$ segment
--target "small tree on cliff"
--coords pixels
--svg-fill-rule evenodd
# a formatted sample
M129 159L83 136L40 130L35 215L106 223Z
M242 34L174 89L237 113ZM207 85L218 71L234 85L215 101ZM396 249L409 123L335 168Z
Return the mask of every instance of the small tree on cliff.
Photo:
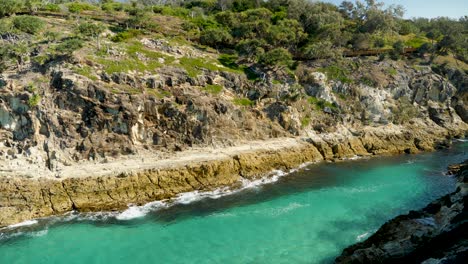
M100 35L104 32L106 28L103 25L94 23L86 22L80 24L77 29L78 33L83 36L88 37L95 38L96 40L97 48L99 51L100 47Z

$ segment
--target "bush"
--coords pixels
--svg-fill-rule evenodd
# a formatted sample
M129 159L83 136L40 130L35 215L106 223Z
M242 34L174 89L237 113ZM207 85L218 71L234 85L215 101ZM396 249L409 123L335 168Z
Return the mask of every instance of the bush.
M39 9L43 11L56 12L60 12L61 10L59 5L55 4L47 4L45 5L44 5Z
M101 5L101 9L104 11L122 11L123 9L123 4L121 3L105 3Z
M30 98L29 96L28 103L29 107L31 107L31 108L36 106L40 103L41 99L41 96L37 94L33 94Z
M252 106L256 103L255 102L250 100L251 99L245 98L238 98L234 99L234 104L240 106Z
M94 23L86 22L78 25L77 30L81 35L88 37L95 37L100 35L105 29L105 28L103 25Z
M64 41L56 46L56 51L63 55L67 56L71 56L73 52L83 47L83 42L81 39L75 38L71 38Z
M218 45L229 45L232 40L232 37L229 32L223 29L219 28L212 28L205 30L201 33L200 40L202 44L211 46L218 47Z
M21 1L13 0L0 0L0 18L2 17L11 15L19 11L22 7L22 3Z
M240 66L236 63L238 58L238 56L237 55L223 54L219 56L218 61L223 65L229 68L234 69L238 69L239 67Z
M120 32L111 38L111 41L116 42L123 42L136 37L142 34L143 33L139 30L134 29L130 29L122 32Z
M74 13L80 13L83 11L89 11L96 10L97 8L97 7L91 4L82 2L72 2L67 5L68 9L69 12Z
M390 51L390 56L393 60L397 60L400 59L402 54L404 54L405 45L404 42L400 41L398 41L393 44L393 48L391 52Z
M40 19L36 17L30 16L18 16L13 19L13 26L17 29L23 32L31 34L35 34L41 30L44 26L44 22Z
M271 50L260 56L259 63L260 63L266 66L287 66L287 67L291 66L292 62L292 56L289 52L289 51L283 48L278 48Z

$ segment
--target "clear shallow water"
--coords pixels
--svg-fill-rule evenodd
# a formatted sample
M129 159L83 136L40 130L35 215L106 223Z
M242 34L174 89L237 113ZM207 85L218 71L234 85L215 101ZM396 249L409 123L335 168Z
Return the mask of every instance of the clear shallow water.
M195 198L180 200L178 204L147 213L146 210L127 211L124 217L114 214L72 215L29 222L28 225L0 230L0 263L182 263L329 263L348 245L366 238L388 219L412 209L418 209L434 199L454 190L454 179L442 175L447 165L468 158L468 143L464 142L450 150L426 154L378 158L330 164L312 165L281 178L275 183L251 188L216 199L206 198L187 204L181 204ZM143 215L142 211L148 214L139 218L122 221L130 216Z

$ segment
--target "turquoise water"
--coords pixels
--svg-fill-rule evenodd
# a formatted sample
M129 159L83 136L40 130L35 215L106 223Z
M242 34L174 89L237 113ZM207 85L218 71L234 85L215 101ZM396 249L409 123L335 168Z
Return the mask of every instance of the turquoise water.
M338 163L312 165L283 177L273 184L252 187L223 197L201 199L185 204L198 196L192 195L169 207L162 207L143 216L142 210L131 211L119 215L111 214L75 215L59 218L43 219L32 225L0 230L0 263L142 263L329 263L348 245L366 238L388 219L412 209L418 209L434 199L454 190L454 179L443 175L447 165L467 158L468 143L464 142L449 150L426 154L376 158ZM129 215L143 217L127 220L117 220Z

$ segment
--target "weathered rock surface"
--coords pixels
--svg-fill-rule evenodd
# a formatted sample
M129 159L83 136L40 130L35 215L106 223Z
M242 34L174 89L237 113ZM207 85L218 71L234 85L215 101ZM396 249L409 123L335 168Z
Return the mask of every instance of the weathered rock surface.
M410 212L406 215L399 216L387 222L373 235L365 241L349 247L344 250L341 256L336 259L336 263L461 263L465 263L468 258L468 160L462 164L450 167L449 171L458 177L457 191L434 201L421 210Z
M308 161L331 160L368 155L413 153L447 146L453 137L465 137L468 130L466 122L467 78L464 72L437 73L428 68L420 70L396 62L355 60L352 64L361 67L353 70L355 82L333 79L318 70L331 65L304 66L302 74L251 68L258 75L254 82L239 72L195 68L191 71L169 64L149 72L108 72L89 61L89 74L76 70L84 66L78 61L53 64L40 69L25 69L21 72L2 73L0 79L0 226L32 218L72 211L120 210L130 203L138 204L171 197L185 191L204 190L225 185L235 185L241 178L257 177L274 169L287 169ZM208 148L222 150L260 140L265 142L276 138L301 138L300 143L294 145L222 154L215 158L182 158L190 151L201 147L208 157ZM173 54L176 60L195 52L198 58L203 58L203 51L171 48L168 43L146 39L141 44L158 51ZM156 165L173 161L179 157L178 166L170 167ZM396 74L385 74L390 70Z

